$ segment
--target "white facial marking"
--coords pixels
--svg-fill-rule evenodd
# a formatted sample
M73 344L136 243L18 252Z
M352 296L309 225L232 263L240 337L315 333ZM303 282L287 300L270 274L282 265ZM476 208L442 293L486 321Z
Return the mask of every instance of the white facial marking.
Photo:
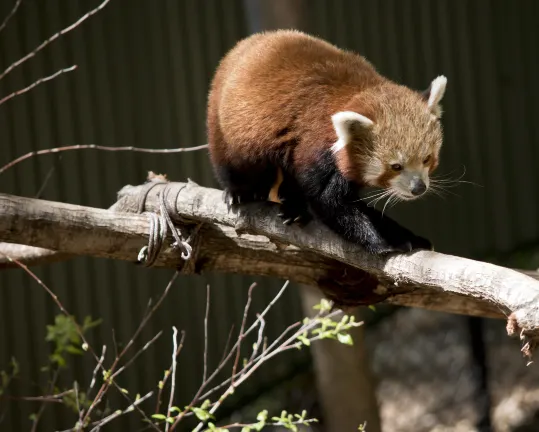
M370 128L374 124L372 120L362 115L352 111L343 111L335 114L331 117L334 128L337 135L338 139L332 146L332 151L336 153L344 148L350 141L352 137L351 128L354 123L357 123L366 128Z
M438 106L444 95L447 83L447 78L442 75L434 79L431 84L429 97L427 105L429 110L435 115L438 116L439 107Z
M371 158L365 166L365 171L363 174L363 178L366 183L372 185L376 185L377 181L384 172L384 167L380 160L375 158Z

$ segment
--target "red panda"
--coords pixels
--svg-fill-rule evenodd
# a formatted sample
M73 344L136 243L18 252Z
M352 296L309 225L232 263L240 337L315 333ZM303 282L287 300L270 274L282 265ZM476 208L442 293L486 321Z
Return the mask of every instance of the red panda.
M225 190L225 201L230 205L269 199L281 203L281 215L287 224L293 222L306 224L313 214L335 232L350 241L360 244L370 253L377 254L433 247L429 241L414 234L360 199L362 190L367 186L384 188L387 195L404 200L412 200L424 194L429 189L429 176L438 164L442 135L440 101L445 91L446 79L443 75L434 79L426 91L419 92L393 82L379 74L367 60L358 54L342 50L325 41L295 30L278 30L255 34L241 41L224 56L216 70L208 96L207 127L210 157L218 181Z

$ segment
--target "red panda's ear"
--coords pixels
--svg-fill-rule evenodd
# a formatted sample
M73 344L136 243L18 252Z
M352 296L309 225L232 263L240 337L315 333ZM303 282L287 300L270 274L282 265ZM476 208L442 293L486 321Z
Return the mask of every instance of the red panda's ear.
M428 89L421 94L427 103L427 108L435 117L439 118L441 115L441 108L440 103L444 95L447 83L447 78L442 75L434 79L431 83Z
M342 111L332 115L331 119L338 139L332 147L333 152L337 152L345 147L353 138L357 130L368 129L372 127L374 123L372 120L365 116L353 111Z

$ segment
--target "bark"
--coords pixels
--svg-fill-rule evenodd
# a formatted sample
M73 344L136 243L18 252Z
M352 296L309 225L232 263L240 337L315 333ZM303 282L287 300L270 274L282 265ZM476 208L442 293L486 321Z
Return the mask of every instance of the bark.
M424 251L380 257L371 256L358 247L341 239L315 220L305 228L284 226L277 216L278 207L270 202L245 205L229 211L223 202L221 191L201 187L190 181L186 183L167 183L156 180L139 186L126 186L120 191L117 202L108 210L98 209L0 194L0 241L56 250L64 254L96 256L136 262L139 250L148 243L149 217L140 211L159 212L159 193L163 193L168 207L174 209L175 219L185 238L198 229L192 243L194 256L185 262L171 245L174 240L169 236L156 262L155 267L176 267L187 273L218 272L273 276L317 287L342 307L383 302L477 316L508 318L508 334L520 334L525 341L523 352L530 355L539 334L539 281L521 272L490 264L431 251Z

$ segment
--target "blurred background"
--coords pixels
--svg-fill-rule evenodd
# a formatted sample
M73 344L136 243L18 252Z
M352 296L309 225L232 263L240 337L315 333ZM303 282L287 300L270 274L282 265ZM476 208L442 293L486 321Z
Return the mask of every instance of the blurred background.
M6 95L74 63L79 68L0 105L0 166L30 151L77 144L163 148L187 147L206 143L205 114L208 85L220 58L242 37L265 28L300 28L365 56L387 77L422 91L439 73L448 76L448 88L443 102L445 137L439 173L466 181L448 190L444 197L432 195L411 204L400 204L389 213L410 228L432 239L438 251L526 269L539 268L539 133L537 101L539 94L539 3L535 0L443 0L433 1L411 0L112 0L100 12L54 42L0 80L0 95ZM368 431L474 431L483 414L483 397L473 365L470 328L485 335L493 431L539 431L539 370L535 364L526 367L517 341L506 338L503 321L475 320L455 315L392 307L357 311L367 324L357 335L356 347L345 350L334 342L276 357L249 380L219 412L220 421L251 421L262 408L300 412L303 408L321 421L306 431L347 432L349 426L338 426L344 418L357 424L368 418ZM238 330L250 283L257 281L252 310L261 311L285 281L227 275L179 277L160 312L153 317L137 342L140 347L162 329L164 335L122 375L121 383L132 395L154 389L170 363L172 325L186 331L185 346L177 364L177 406L188 403L202 382L203 326L207 284L211 287L209 331L209 366L218 363L232 325ZM180 182L190 178L203 186L216 187L206 151L169 155L103 152L83 150L31 158L0 175L1 192L103 208L110 207L122 185L143 183L149 169ZM156 299L168 283L173 271L138 268L128 263L81 257L67 262L33 269L81 322L88 315L103 322L87 334L94 347L118 345L126 344L140 322L150 298ZM0 399L0 431L32 430L31 416L41 405L16 398L42 394L49 375L41 370L55 347L44 339L59 310L44 290L21 270L0 271L0 370L8 370L11 357L17 360L21 374ZM0 36L0 71L101 3L94 0L24 0ZM307 314L315 292L292 285L266 319L270 339ZM88 385L95 363L87 356L74 356L57 386ZM44 412L37 430L52 431L72 427L77 417L75 413L53 403ZM137 431L145 428L136 412L111 423L104 431ZM17 0L0 1L0 20L8 16ZM379 411L371 404L375 396Z

